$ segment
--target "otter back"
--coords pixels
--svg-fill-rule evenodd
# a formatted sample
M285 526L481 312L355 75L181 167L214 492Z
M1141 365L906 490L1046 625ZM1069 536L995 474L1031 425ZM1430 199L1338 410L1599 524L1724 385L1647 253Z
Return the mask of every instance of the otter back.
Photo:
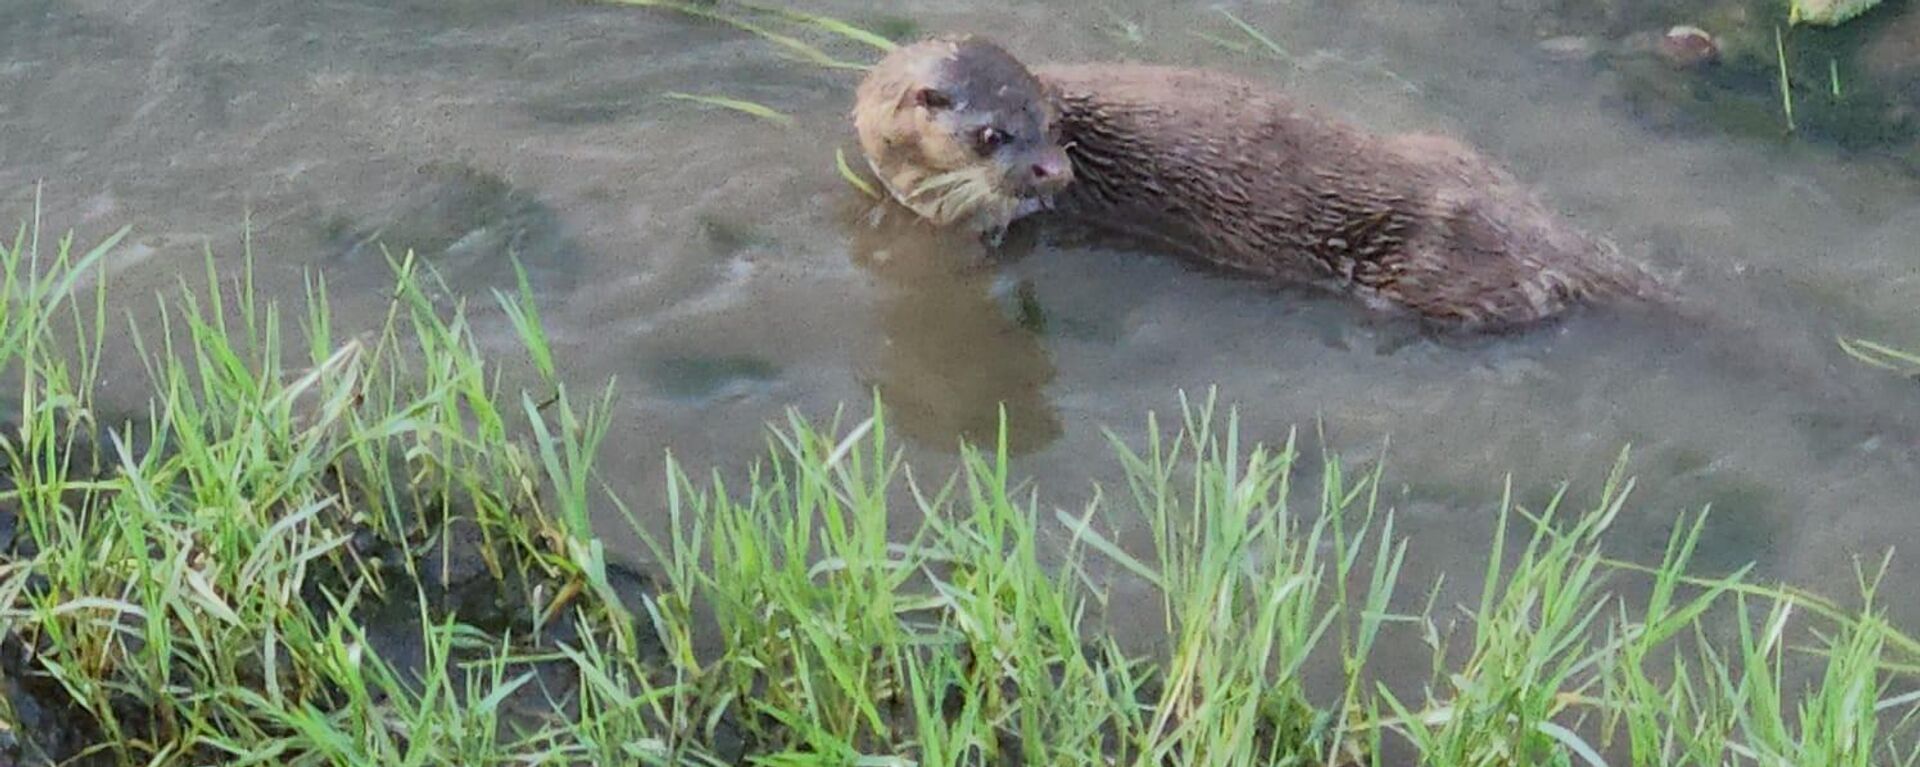
M1422 133L1380 138L1297 104L1267 87L1220 73L1162 67L1104 64L1043 67L1035 72L1054 94L1061 134L1075 172L1061 208L1078 219L1174 244L1187 254L1237 272L1322 285L1446 325L1480 328L1526 324L1557 315L1577 303L1608 297L1643 298L1660 291L1654 279L1608 244L1585 235L1549 211L1513 177L1456 140Z

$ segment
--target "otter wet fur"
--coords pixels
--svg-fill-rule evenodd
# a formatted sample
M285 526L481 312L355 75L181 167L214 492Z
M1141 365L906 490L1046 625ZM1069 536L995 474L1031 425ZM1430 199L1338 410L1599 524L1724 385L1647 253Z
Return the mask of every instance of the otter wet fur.
M1667 296L1664 285L1608 243L1585 235L1542 205L1514 177L1457 140L1426 133L1379 137L1296 103L1270 87L1220 72L1129 64L1061 65L1030 69L991 41L971 36L945 36L901 47L882 60L858 87L853 119L867 161L895 199L935 225L971 227L993 239L1015 219L1050 209L1082 223L1163 244L1204 263L1243 275L1327 287L1384 309L1398 309L1441 328L1483 331L1521 327L1559 316L1577 305L1608 300L1640 301Z
M1049 207L1053 196L1069 185L1073 172L1057 129L1061 126L1046 91L1027 68L997 46L979 41L942 38L899 49L871 72L857 90L854 120L866 159L892 197L922 217L941 226L963 225L996 236L1016 219Z

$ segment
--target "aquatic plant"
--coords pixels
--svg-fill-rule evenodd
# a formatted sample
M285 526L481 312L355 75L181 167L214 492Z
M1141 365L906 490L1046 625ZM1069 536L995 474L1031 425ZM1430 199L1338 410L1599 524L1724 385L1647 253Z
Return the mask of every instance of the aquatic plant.
M730 97L676 92L668 92L661 95L665 98L702 104L740 112L783 126L791 126L794 121L790 115L759 103Z
M862 178L860 174L851 167L846 158L844 149L836 148L835 155L836 170L847 183L859 191L869 199L878 200L882 199L882 195L875 189L875 183Z
M756 36L773 44L779 49L804 61L830 69L865 70L867 64L836 58L815 44L748 19L752 15L766 15L787 23L827 31L838 37L860 43L883 51L891 49L894 44L882 36L852 24L828 17L749 3L702 3L677 0L599 0L606 3L671 11L691 17L727 25ZM738 7L739 11L729 12L726 6Z
M1873 367L1898 373L1909 377L1920 378L1920 353L1905 350L1867 339L1840 337L1837 342L1845 353L1859 361Z

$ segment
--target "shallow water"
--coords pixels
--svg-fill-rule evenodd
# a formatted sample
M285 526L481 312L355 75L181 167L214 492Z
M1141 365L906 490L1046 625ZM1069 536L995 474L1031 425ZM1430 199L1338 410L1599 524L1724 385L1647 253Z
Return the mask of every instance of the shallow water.
M1414 580L1445 570L1461 589L1480 571L1504 475L1531 501L1569 477L1585 499L1628 443L1639 501L1622 522L1614 553L1651 559L1679 513L1714 505L1702 565L1721 570L1756 561L1761 574L1841 596L1852 592L1854 557L1876 561L1887 546L1920 550L1914 435L1920 388L1867 372L1837 352L1834 335L1865 333L1920 346L1920 181L1873 159L1814 146L1652 128L1620 105L1619 82L1596 65L1545 56L1528 18L1497 15L1495 2L1232 3L1296 56L1292 64L1239 55L1192 33L1234 34L1207 3L905 2L877 17L849 0L807 6L859 22L986 31L1031 60L1113 58L1222 67L1265 78L1374 129L1450 131L1503 160L1577 221L1647 259L1724 322L1695 326L1588 315L1537 333L1461 345L1414 338L1335 299L1223 279L1150 254L1027 243L1019 257L982 268L970 245L899 228L863 229L858 196L834 172L834 147L851 147L845 118L853 76L788 61L759 39L664 14L563 2L13 0L0 10L0 206L9 219L31 212L33 181L45 180L46 224L91 238L134 224L113 279L128 298L199 274L204 244L237 265L243 221L250 214L262 283L293 300L308 269L325 275L342 320L370 325L385 308L389 271L376 242L421 249L472 299L482 332L504 352L514 341L488 290L513 286L509 252L526 262L570 380L589 391L617 376L620 408L602 467L631 505L657 523L665 447L690 465L740 468L764 454L764 425L791 407L821 419L879 387L925 469L937 466L962 434L990 434L1000 401L1012 412L1019 465L1061 506L1077 506L1092 481L1114 479L1102 427L1137 437L1147 413L1216 383L1255 436L1275 442L1320 423L1339 452L1364 462L1390 438L1391 499L1414 543ZM661 97L671 90L752 99L795 115L792 129ZM141 390L131 363L112 381L126 398ZM1920 624L1920 602L1891 604L1908 626ZM1920 557L1896 560L1895 579L1920 576Z

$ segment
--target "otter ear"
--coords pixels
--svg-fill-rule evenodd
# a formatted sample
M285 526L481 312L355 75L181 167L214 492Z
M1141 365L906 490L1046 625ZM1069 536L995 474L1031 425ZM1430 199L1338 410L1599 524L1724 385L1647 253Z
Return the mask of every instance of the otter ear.
M922 87L914 90L910 97L915 105L935 111L947 109L952 106L952 98L944 92L930 87Z

